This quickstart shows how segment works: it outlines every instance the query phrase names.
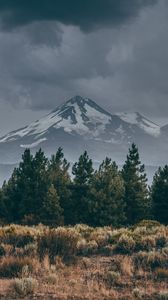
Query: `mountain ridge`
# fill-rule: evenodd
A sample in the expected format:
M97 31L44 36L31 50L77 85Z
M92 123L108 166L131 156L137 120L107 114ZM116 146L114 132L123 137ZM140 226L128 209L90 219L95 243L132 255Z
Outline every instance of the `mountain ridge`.
M167 141L168 132L163 134L162 128L139 113L120 113L112 114L104 109L91 99L79 96L75 96L62 104L43 117L17 130L12 131L0 138L0 157L6 162L14 163L18 161L25 148L30 148L35 152L40 146L45 151L47 155L54 153L59 146L63 147L70 160L74 160L84 149L88 150L92 157L97 157L101 160L103 157L113 154L115 159L121 160L129 146L132 142L136 142L141 149L146 143L146 152L149 152L148 157L154 159L153 148L163 140L163 136Z

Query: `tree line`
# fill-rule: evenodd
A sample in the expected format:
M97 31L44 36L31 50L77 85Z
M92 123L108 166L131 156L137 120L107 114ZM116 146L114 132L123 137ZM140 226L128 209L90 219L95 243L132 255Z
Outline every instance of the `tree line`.
M132 143L122 170L119 170L117 164L107 157L100 165L97 171L93 167L93 162L89 157L86 151L80 156L78 160L72 167L72 177L70 174L70 164L64 156L62 148L58 149L55 155L48 159L40 148L33 157L30 150L26 148L19 166L15 168L8 182L5 182L0 190L0 217L1 223L15 223L31 225L41 223L51 226L64 225L73 225L79 223L83 223L93 226L121 226L131 225L136 223L143 219L154 219L166 224L168 223L168 166L158 169L153 179L152 187L148 187L145 166L141 163L137 146Z

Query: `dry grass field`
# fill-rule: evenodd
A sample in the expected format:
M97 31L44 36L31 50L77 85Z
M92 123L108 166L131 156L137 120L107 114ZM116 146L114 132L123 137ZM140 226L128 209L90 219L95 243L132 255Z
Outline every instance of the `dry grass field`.
M160 223L149 221L144 221L136 226L129 228L114 229L110 227L98 228L92 228L85 225L77 225L74 227L60 227L53 229L40 225L35 227L31 227L12 225L0 228L0 299L34 299L81 300L88 300L143 299L168 300L168 227L158 224Z

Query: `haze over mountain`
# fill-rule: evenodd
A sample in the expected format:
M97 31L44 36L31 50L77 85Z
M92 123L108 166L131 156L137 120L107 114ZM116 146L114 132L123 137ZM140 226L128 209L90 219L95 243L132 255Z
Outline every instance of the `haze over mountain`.
M130 144L134 142L139 146L141 157L146 164L155 166L166 163L168 146L168 126L161 127L148 119L137 112L133 113L121 113L117 114L108 112L98 105L93 100L76 96L59 106L54 110L40 119L23 128L11 132L0 138L0 163L11 164L18 163L25 148L31 148L33 153L41 147L48 156L55 152L59 146L63 147L66 156L71 162L75 161L82 152L86 149L95 162L99 162L107 156L109 156L120 164L124 162Z

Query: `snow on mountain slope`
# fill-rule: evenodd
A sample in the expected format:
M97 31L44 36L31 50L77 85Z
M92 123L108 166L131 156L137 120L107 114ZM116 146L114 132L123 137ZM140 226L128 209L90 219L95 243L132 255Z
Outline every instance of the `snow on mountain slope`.
M39 120L32 123L30 125L18 130L11 132L0 139L0 143L4 142L8 142L12 141L17 140L26 136L36 136L35 138L43 141L44 139L42 138L47 132L52 127L56 129L63 128L65 132L72 134L74 133L82 135L98 136L101 132L105 130L105 126L111 121L111 115L103 110L90 99L85 99L79 96L76 96L62 105L52 112Z
M133 113L118 113L117 115L124 121L130 124L135 125L136 125L143 130L148 134L152 136L157 137L160 135L161 131L160 126L149 120L137 112Z
M24 144L26 145L22 144L24 145L21 144L20 147L23 148L30 148L30 149L35 147L42 143L43 142L47 140L46 138L41 138L43 139L40 139L35 142L31 144Z
M35 153L41 146L48 157L54 153L58 147L62 147L67 157L71 161L75 161L84 150L87 150L91 157L100 161L106 156L112 157L115 160L121 162L125 156L131 143L135 142L146 161L151 164L159 164L167 160L168 144L168 125L162 128L138 113L126 113L112 114L106 111L90 99L76 96L58 107L50 113L38 120L23 128L11 132L0 138L0 163L14 163L19 162L25 148L31 148L32 153ZM159 157L157 153L161 153Z
M83 98L79 96L75 96L68 101L58 107L50 113L38 120L23 128L13 131L2 137L0 137L0 157L3 161L1 162L14 163L19 160L25 148L31 148L34 154L41 146L47 155L53 154L60 145L71 159L73 159L83 152L83 150L88 150L94 157L102 159L106 156L112 156L122 159L126 150L132 142L143 148L144 145L151 150L148 150L150 157L153 150L159 142L161 145L163 141L168 139L162 137L162 133L159 126L144 117L138 113L128 114L124 113L116 114L111 114L103 109L93 101L87 98ZM153 154L154 160L156 156Z

